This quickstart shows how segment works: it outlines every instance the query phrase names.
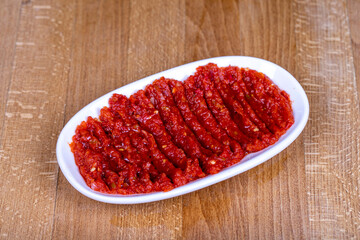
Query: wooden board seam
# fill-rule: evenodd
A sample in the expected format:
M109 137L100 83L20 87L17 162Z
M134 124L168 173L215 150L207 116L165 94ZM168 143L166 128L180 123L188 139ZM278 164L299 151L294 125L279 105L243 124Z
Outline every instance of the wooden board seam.
M15 42L13 44L13 51L11 63L11 69L12 69L11 73L9 77L9 82L5 95L5 105L3 115L4 115L4 119L2 123L1 122L0 135L0 149L2 149L3 148L2 143L2 138L4 130L5 124L5 120L7 109L8 103L7 105L8 100L9 92L10 89L12 84L12 80L14 75L15 64L16 48L16 44L18 37L19 28L18 27L20 22L23 5L23 3L22 2L18 2L20 3L19 13L18 14L16 26Z

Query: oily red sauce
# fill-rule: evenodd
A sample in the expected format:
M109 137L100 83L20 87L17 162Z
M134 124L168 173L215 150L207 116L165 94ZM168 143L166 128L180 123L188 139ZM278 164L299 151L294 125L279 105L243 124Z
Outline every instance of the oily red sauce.
M294 119L289 95L280 89L265 75L257 71L232 66L220 68L211 63L205 66L198 67L196 73L183 82L172 79L161 78L129 97L115 94L109 99L109 106L101 109L99 119L89 118L78 125L70 146L80 173L89 187L99 192L124 195L162 191L169 191L196 179L217 173L223 169L239 162L246 154L259 151L276 142L294 123Z

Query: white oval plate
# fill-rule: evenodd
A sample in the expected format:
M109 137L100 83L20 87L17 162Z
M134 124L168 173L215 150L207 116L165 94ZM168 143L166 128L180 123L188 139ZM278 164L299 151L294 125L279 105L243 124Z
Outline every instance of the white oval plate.
M293 142L297 138L304 128L308 119L309 113L309 103L306 95L302 87L291 74L279 66L275 64L265 60L252 57L240 56L226 56L206 59L190 63L164 71L142 79L117 89L97 99L86 106L73 116L65 126L59 136L56 148L57 159L60 167L64 175L73 187L86 196L92 199L103 202L117 204L133 204L157 201L178 196L192 192L222 181L248 170L266 161L279 153ZM295 123L275 144L261 151L247 155L242 161L215 174L189 183L183 186L174 189L168 192L159 192L144 194L138 194L129 196L105 194L94 191L88 187L80 174L69 146L78 124L89 116L98 117L101 108L108 105L109 98L115 93L123 94L129 97L133 93L151 83L155 80L163 76L167 78L173 78L177 80L184 80L189 76L195 72L197 67L211 62L216 64L220 67L231 66L246 67L259 71L265 74L276 84L283 90L285 90L290 96L294 113Z

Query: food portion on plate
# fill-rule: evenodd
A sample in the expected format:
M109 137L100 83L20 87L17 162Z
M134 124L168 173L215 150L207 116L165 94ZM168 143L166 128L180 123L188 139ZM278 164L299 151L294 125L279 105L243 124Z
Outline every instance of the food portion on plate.
M259 151L275 143L294 123L294 118L289 95L280 89L264 74L250 69L233 66L219 67L215 64L211 63L198 67L195 73L182 82L174 79L161 78L130 96L115 94L109 99L109 106L102 108L98 119L89 117L77 127L70 146L80 173L89 187L96 191L106 193L127 195L171 190L192 181L218 172L241 161L246 154Z

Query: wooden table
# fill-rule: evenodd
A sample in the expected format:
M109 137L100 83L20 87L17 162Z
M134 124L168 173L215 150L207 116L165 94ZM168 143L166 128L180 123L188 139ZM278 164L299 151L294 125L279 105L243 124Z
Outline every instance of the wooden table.
M232 1L177 1L55 0L1 0L0 5L0 188L0 239L8 239L199 239L257 239L360 238L360 191L359 142L360 38L360 0ZM63 176L56 161L55 148L58 135L66 122L86 104L112 90L154 73L200 59L225 55L247 55L266 59L282 66L297 78L307 93L310 103L310 119L301 136L285 151L263 164L247 172L223 182L191 194L159 202L136 205L114 205L101 203L87 198L75 190Z

